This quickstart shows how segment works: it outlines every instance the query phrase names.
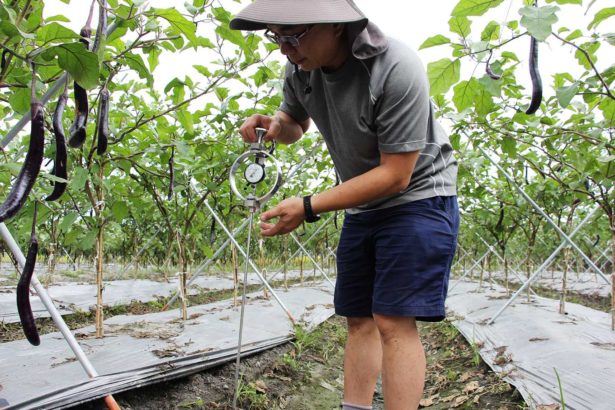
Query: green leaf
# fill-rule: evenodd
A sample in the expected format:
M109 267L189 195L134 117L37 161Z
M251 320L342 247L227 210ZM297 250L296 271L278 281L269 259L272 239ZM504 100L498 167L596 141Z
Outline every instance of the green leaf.
M181 33L192 43L196 43L196 25L192 22L188 20L179 13L179 11L174 8L167 9L152 9L152 13L168 21L171 26L173 31L177 33Z
M185 85L185 83L177 78L175 78L169 82L164 89L164 92L167 93L173 89L177 88L181 88L183 89Z
M206 67L201 65L193 65L194 68L202 75L206 77L211 77L212 75L211 71Z
M126 203L122 201L119 201L112 204L111 211L115 219L119 222L120 222L124 219L129 215L130 210Z
M582 5L582 0L546 0L547 3L551 3L555 2L558 4L573 4Z
M561 87L556 90L556 96L561 107L566 108L570 103L574 96L578 93L580 84L577 82L567 87Z
M595 62L596 58L595 52L596 53L600 47L600 43L596 41L590 43L586 43L580 46L589 54L590 59ZM575 57L581 66L582 66L588 70L592 69L591 65L586 56L586 55L579 50L575 50Z
M221 87L216 87L215 89L215 93L216 95L220 101L224 101L227 97L229 93L229 91L227 88Z
M63 26L58 23L50 23L40 28L37 32L37 41L43 45L50 43L66 42L72 40L79 39L79 35L71 30Z
M558 21L558 18L556 14L559 9L557 6L546 6L542 7L524 7L519 10L519 12L522 16L521 21L520 20L522 26L526 27L531 35L538 40L543 41L549 36L552 31L552 25Z
M97 232L95 229L91 229L93 230L88 231L78 244L78 247L82 250L91 250L95 243L97 238Z
M66 22L70 23L70 19L65 16L61 15L56 15L48 17L44 20L48 23L50 23L56 21L62 22Z
M510 137L503 137L500 144L503 152L508 155L512 157L516 157L517 153L517 145L515 139L514 139Z
M474 77L469 81L463 81L456 85L454 89L453 101L458 111L461 112L468 108L473 107L475 101L479 86L478 82Z
M122 59L130 68L134 70L138 73L140 78L148 80L148 83L153 80L152 75L145 64L141 55L136 54L132 53L126 53Z
M451 42L449 38L445 36L441 35L437 35L431 37L424 41L420 47L419 46L419 50L428 48L441 45L448 44Z
M230 41L230 42L239 46L243 48L247 45L245 39L239 30L232 30L226 26L219 26L216 28L216 32L222 39Z
M84 44L80 42L74 42L70 43L66 43L51 47L42 53L41 55L45 60L50 61L57 57L59 66L70 73L72 77L79 85L85 89L92 89L98 85L99 69L99 63L98 56L94 53L86 49Z
M479 79L479 82L484 88L488 93L495 97L500 97L502 89L502 80L495 80L486 75ZM498 65L495 63L491 65L493 71L497 74L501 74L501 70Z
M615 101L609 98L606 98L599 104L599 108L602 112L604 116L606 124L606 127L610 128L615 127Z
M450 31L457 34L463 38L467 38L471 33L471 22L467 17L459 16L457 17L453 17L448 21L449 25Z
M493 97L489 91L479 83L479 86L477 90L475 105L475 109L477 114L481 116L485 116L495 110L496 106L493 101Z
M490 9L496 7L501 4L505 0L460 0L453 10L451 14L453 16L481 16Z
M20 88L11 93L9 98L9 102L11 107L16 113L23 114L29 112L30 108L31 91L27 88Z
M592 29L595 28L601 23L605 20L615 15L615 7L610 7L612 8L605 8L601 10L595 15L593 21L588 25L588 29Z
M16 19L15 12L11 9L6 7L2 4L0 4L0 39L4 40L5 37L8 37L7 42L17 42L23 39L34 39L35 37L33 34L27 33L21 30L16 24Z
M583 36L583 34L581 30L577 29L578 30L575 30L566 37L567 42L568 41L572 41Z
M485 28L481 34L481 40L486 41L496 40L499 38L500 32L500 24L494 21L490 21Z
M445 94L450 88L450 87L459 81L461 64L459 60L454 60L454 61L445 58L428 64L428 68L427 71L430 84L430 95Z
M58 227L61 232L68 232L77 218L79 216L77 212L70 212L65 216L63 217L61 222L60 222Z
M147 54L148 63L150 68L150 72L153 73L156 67L158 66L159 62L159 57L161 53L160 49L156 47L152 47L145 50L144 50Z
M82 191L88 178L89 173L88 170L80 167L74 168L72 179L70 180L69 187L74 191Z
M267 83L268 79L275 78L275 75L269 68L265 66L261 66L257 71L252 77L254 79L255 85L259 87Z
M182 109L177 111L177 116L178 120L186 131L189 134L193 135L194 133L194 127L193 120L192 116L190 112L184 109Z

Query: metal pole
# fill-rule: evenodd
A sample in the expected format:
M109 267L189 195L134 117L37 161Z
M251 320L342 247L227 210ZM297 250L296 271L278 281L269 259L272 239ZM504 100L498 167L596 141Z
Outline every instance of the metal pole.
M335 288L335 285L324 271L313 258L310 254L303 246L297 238L293 233L290 233L290 236L293 238L300 248L306 255L311 261L318 270L324 275L327 280L331 285L331 286Z
M482 237L479 237L480 239L498 259L504 263L506 263L504 258L500 255L494 247L486 242ZM522 283L526 282L523 279L515 269L511 269L511 272L515 274L520 281ZM537 295L534 290L531 290L535 297Z
M320 225L305 242L306 244L310 242L331 220L334 216L335 215L331 215L330 217L321 224ZM301 247L295 251L288 259L289 261L293 259L297 254L301 252ZM272 281L280 272L276 272L268 279Z
M215 253L212 257L208 259L198 267L195 272L187 283L185 287L189 287L200 274L203 271L212 263L217 259L217 258L232 241L228 238ZM232 232L232 235L235 236L243 230L249 223L249 219L246 219L241 225ZM174 295L165 305L162 309L162 311L166 311L173 302L177 299L179 295L179 291L176 291Z
M546 213L514 180L494 159L490 157L488 153L481 147L478 147L482 154L494 165L517 190L531 206L543 216L547 221L558 233L562 238L571 245L596 272L600 274L607 284L612 285L609 280L593 262L562 230Z
M479 261L475 261L474 265L471 266L469 270L466 271L448 291L449 293L453 291L458 284L474 269L477 265L481 263L481 261L491 252L488 250L477 260Z
M516 298L523 290L533 282L535 278L543 272L552 262L556 257L559 252L566 246L567 241L565 239L549 257L543 263L530 277L512 296L502 307L490 320L487 324L492 324L496 319ZM599 208L594 208L578 226L571 232L570 237L574 237L581 228L584 225L592 218L594 214ZM571 239L567 237L569 241Z
M231 233L210 205L206 199L204 202L205 206L216 220L223 230L245 259L246 259L261 281L267 288L272 294L278 303L286 313L292 322L295 324L295 320L290 312L281 300L276 293L271 287L267 281L262 275L258 269L242 248L237 242Z
M55 324L62 334L89 377L94 378L98 376L97 372L89 361L60 314L54 305L52 300L34 273L31 283L38 295L41 301L51 316ZM0 223L0 234L10 250L14 255L20 268L23 269L25 262L25 257L13 237L4 223Z

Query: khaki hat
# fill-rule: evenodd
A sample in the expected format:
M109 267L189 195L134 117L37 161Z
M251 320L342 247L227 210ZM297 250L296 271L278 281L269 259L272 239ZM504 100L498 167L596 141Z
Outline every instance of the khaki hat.
M366 27L368 20L352 0L257 0L240 11L236 17L231 20L229 25L231 29L242 30L255 30L266 29L268 25L297 25L331 23L352 23L354 31L359 32Z

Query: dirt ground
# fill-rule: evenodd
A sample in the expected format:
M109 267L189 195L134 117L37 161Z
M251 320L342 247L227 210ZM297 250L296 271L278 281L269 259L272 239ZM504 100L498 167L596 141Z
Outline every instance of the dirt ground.
M243 409L320 410L338 409L343 391L343 350L346 333L344 319L335 316L310 333L299 331L293 342L242 360L240 389L238 407ZM435 410L456 408L467 409L523 409L528 408L520 394L482 362L476 347L469 344L449 321L438 323L424 323L419 326L428 361L427 379L421 407ZM235 370L234 362L186 377L113 395L123 409L230 409L233 395ZM120 314L140 314L159 311L167 300L162 298L154 302L132 304L105 309L105 318ZM569 301L583 304L607 312L611 304L607 298L569 294ZM188 297L190 306L233 297L231 291L209 291ZM0 324L0 343L23 338L23 333L19 324ZM94 312L82 312L64 317L71 330L93 323ZM37 327L42 335L56 330L50 319L37 319ZM107 409L101 399L74 407L80 409ZM374 395L374 409L385 409L379 384ZM535 288L540 294L557 298L556 292Z
M346 334L344 320L334 316L311 333L299 332L295 341L243 360L241 365L242 379L240 386L238 408L249 409L329 410L339 408L342 392L343 347ZM421 332L428 360L427 381L421 407L432 409L467 408L482 409L520 409L527 408L519 393L490 370L480 359L477 353L448 321L435 324L421 324ZM234 384L234 362L211 370L180 379L114 395L122 409L231 409ZM379 384L374 395L374 409L385 409ZM80 409L106 409L101 401L79 405Z

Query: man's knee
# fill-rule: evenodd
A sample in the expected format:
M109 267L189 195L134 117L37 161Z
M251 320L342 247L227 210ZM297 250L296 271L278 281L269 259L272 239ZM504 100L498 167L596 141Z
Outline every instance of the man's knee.
M373 318L371 317L347 317L347 326L349 335L362 334L366 334L371 333L377 331L377 328Z
M379 332L383 342L401 337L406 337L415 335L418 336L415 318L410 317L392 316L378 315L374 313L374 322Z

